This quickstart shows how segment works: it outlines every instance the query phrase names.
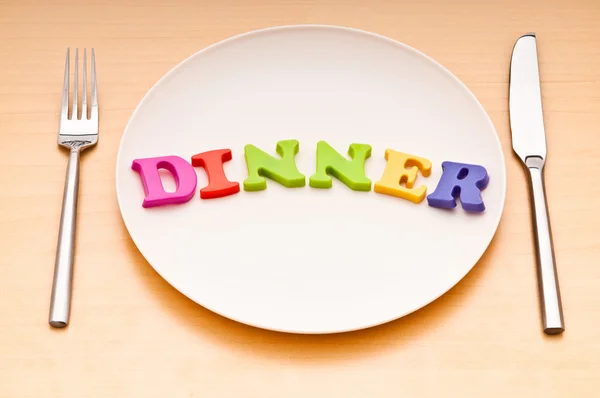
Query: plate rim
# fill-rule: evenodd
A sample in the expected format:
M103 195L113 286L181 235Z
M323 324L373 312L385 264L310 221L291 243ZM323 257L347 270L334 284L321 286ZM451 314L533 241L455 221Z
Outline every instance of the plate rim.
M330 24L305 24L294 24L278 25L256 29L233 35L215 42L195 52L178 62L166 72L150 87L139 101L130 116L121 136L116 158L115 177L115 184L117 200L120 214L128 234L137 250L151 268L176 291L194 303L215 314L235 322L260 329L284 333L313 335L345 333L372 328L398 320L425 308L449 292L465 278L479 263L496 237L505 208L507 187L507 172L506 161L502 144L497 130L489 114L471 89L445 66L425 53L400 41L381 34L357 28L347 26ZM423 58L438 68L448 77L461 87L479 109L485 117L487 123L494 135L500 154L500 160L503 172L500 206L498 214L494 222L494 231L489 240L479 253L475 262L455 281L446 289L439 294L417 307L388 319L361 326L332 330L313 331L280 329L266 326L229 316L203 304L178 288L156 268L141 250L136 239L131 232L123 207L119 185L120 173L119 166L122 153L123 144L133 121L148 99L159 86L180 68L192 59L221 46L247 37L276 31L302 29L313 28L344 31L368 36L385 41Z

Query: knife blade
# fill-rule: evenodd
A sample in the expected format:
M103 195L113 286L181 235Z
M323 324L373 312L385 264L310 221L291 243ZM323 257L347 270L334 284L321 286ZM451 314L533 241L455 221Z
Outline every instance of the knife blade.
M520 159L528 173L532 211L532 225L534 230L539 297L544 332L551 335L560 334L565 330L561 298L558 280L556 263L544 184L544 168L547 152L537 51L537 39L534 32L522 36L516 41L511 58L509 88L509 101L510 123L513 149Z

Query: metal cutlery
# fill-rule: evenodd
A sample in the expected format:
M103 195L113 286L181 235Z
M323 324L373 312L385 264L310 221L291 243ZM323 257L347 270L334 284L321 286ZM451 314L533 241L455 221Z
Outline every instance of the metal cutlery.
M87 80L87 56L85 48L83 55L83 86L81 92L81 104L79 104L78 82L79 78L79 52L76 48L75 55L72 100L71 107L69 103L70 72L69 74L70 49L67 49L58 140L59 145L69 150L69 158L66 175L57 247L49 317L49 323L52 327L61 328L66 327L69 321L72 291L72 285L74 262L74 254L80 168L79 164L81 151L96 144L98 140L98 107L96 77L95 56L94 49L91 50L91 102L88 109Z
M565 330L559 286L544 184L544 167L546 159L546 144L538 63L536 35L532 32L519 38L515 44L512 55L510 69L510 83L509 102L513 149L521 160L529 175L530 189L537 260L537 272L543 329L546 334L560 334Z

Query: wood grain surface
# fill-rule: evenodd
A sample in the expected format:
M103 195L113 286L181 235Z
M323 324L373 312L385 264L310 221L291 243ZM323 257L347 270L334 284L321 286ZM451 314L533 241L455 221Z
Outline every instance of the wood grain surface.
M0 397L259 397L564 397L596 397L600 388L600 35L600 3L596 0L423 0L419 1L365 0L143 0L0 0L0 198L2 207L0 238ZM136 250L121 220L115 193L115 162L121 136L134 108L149 88L172 67L191 54L221 39L259 28L296 23L316 23L348 26L383 34L421 50L451 70L475 93L495 123L507 161L509 190L501 225L489 250L471 273L446 295L420 311L378 328L338 335L308 336L275 333L245 326L216 315L192 303L159 277ZM508 73L512 47L519 34L537 32L548 146L546 185L567 328L563 336L545 337L540 326L529 201L525 174L511 149L508 110ZM48 326L47 317L67 155L56 146L64 56L66 47L96 48L101 114L99 145L83 155L72 318L69 329L55 330Z

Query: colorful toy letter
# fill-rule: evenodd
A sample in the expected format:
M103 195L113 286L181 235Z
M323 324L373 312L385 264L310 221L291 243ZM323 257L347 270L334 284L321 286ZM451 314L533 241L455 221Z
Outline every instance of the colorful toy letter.
M433 207L444 208L452 208L456 207L456 197L460 198L461 205L464 210L472 212L482 212L486 209L481 196L481 191L488 185L489 177L485 168L479 165L468 164L445 161L442 165L443 172L439 182L434 192L427 196L428 204Z
M187 161L180 157L176 156L166 156L160 157L137 159L132 162L132 169L139 173L145 190L145 198L142 205L145 208L169 204L175 204L184 203L190 200L194 195L197 183L197 176L195 170ZM175 192L165 192L159 173L159 169L167 169L173 176L176 183L176 188Z
M208 179L208 185L200 190L200 197L203 199L209 199L222 197L235 194L241 190L238 182L229 181L226 176L223 167L223 162L232 160L232 154L230 149L219 149L205 152L192 156L191 161L192 166L204 168Z
M351 189L357 191L369 191L371 188L371 180L366 176L364 168L366 159L370 157L371 153L371 146L367 144L351 144L348 151L351 161L345 158L332 148L329 144L324 141L319 141L317 145L317 158L316 173L311 176L309 180L309 186L316 188L332 188L332 176L338 179Z
M280 155L282 159L277 159L252 145L245 145L245 156L249 175L244 182L244 189L247 191L258 191L266 189L266 181L265 177L275 181L288 188L305 186L305 176L298 171L295 162L295 156L299 150L299 142L296 140L284 140L277 143L276 151Z
M421 171L422 175L426 177L430 175L432 164L427 159L387 149L385 152L385 158L387 162L383 175L379 181L375 183L374 188L375 192L405 199L417 204L421 202L425 197L427 187L422 185L417 188L413 188L418 172ZM405 182L406 187L399 185L403 182Z

